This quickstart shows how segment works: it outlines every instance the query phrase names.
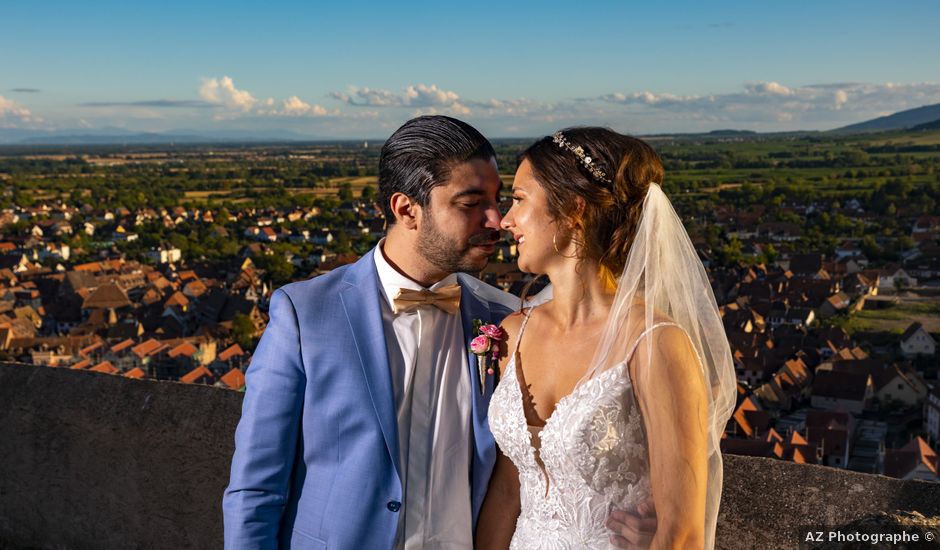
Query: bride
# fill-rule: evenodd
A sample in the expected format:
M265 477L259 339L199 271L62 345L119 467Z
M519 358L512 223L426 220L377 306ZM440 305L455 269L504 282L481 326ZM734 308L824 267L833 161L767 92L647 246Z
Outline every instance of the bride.
M656 548L713 548L722 472L719 438L734 404L735 381L730 350L706 274L679 219L659 185L665 175L658 155L643 141L602 128L572 128L539 140L524 152L512 186L513 205L501 224L517 241L521 270L548 276L553 286L553 300L508 317L502 324L507 334L499 363L500 380L489 407L489 423L500 450L476 532L478 548L606 548L638 543ZM654 530L643 540L625 540L626 529L610 530L607 525L626 514L640 515L651 502L657 517Z

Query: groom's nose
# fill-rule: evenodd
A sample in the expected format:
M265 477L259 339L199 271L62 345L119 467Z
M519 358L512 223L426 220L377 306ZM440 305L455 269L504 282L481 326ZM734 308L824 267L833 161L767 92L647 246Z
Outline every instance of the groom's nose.
M502 216L498 205L494 205L494 206L487 208L485 212L485 219L484 223L485 227L493 229L500 230L501 226Z

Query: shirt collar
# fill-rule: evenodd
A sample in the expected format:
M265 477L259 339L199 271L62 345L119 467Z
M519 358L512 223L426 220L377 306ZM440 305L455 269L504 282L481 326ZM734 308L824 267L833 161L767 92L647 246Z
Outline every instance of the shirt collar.
M391 308L393 299L400 287L412 290L435 290L448 285L458 284L457 273L452 273L429 287L424 287L401 273L391 265L385 257L383 249L385 238L383 237L377 245L374 255L374 259L382 292L385 299Z

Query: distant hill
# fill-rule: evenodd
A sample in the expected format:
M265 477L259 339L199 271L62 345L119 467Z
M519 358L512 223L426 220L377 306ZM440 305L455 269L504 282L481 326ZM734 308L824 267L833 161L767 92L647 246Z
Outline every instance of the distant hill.
M940 103L894 113L886 116L832 130L836 133L857 133L911 129L917 126L935 122L940 118Z
M917 131L928 130L940 130L940 119L927 123L918 125L911 129Z
M756 136L758 132L746 130L722 129L721 129L708 132L708 135L712 136L723 137L745 137Z

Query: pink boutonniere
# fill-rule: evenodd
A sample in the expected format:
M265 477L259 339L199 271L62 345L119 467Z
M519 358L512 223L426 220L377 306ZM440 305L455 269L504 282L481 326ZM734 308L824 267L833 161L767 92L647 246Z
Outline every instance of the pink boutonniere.
M485 389L486 376L495 374L494 367L499 357L499 343L507 338L506 332L499 326L492 324L484 324L482 320L474 319L473 321L475 336L470 344L470 351L478 357L478 366L480 378L481 394Z

